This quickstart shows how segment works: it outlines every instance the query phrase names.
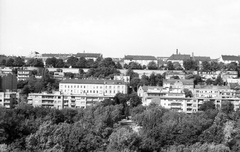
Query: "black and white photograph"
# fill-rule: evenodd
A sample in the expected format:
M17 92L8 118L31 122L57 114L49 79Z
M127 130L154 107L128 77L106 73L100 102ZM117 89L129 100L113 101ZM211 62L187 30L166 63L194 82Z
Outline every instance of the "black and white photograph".
M100 0L0 0L0 152L240 152L240 0Z

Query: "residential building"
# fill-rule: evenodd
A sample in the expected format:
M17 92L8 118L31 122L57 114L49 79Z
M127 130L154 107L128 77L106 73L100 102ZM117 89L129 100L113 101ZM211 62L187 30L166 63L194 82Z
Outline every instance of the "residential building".
M201 71L197 73L199 74L198 75L202 77L204 81L205 80L210 79L215 80L217 77L221 72L222 71L211 71L209 72Z
M148 56L132 55L125 55L124 60L124 64L129 64L130 62L134 62L138 63L143 66L143 65L147 66L150 62L155 62L156 64L158 63L156 57L152 56Z
M80 94L64 94L60 92L56 92L50 93L43 92L41 93L30 93L28 97L28 104L29 104L35 107L41 106L42 107L47 107L59 109L68 108L86 108L86 107L94 105L106 99L113 98L109 96L95 96Z
M227 78L226 81L228 84L233 83L235 83L240 84L240 78Z
M230 79L237 79L238 77L238 72L236 71L224 71L222 72L221 73L221 78L222 78L224 82L226 82Z
M183 89L187 89L192 90L194 88L194 84L193 79L188 79L190 80L186 79L164 79L163 82L163 88L174 88Z
M199 85L195 86L195 87L193 91L193 96L197 98L233 98L235 97L235 93L236 91L229 88L231 87L227 86L214 86L210 85L204 86Z
M191 56L187 54L179 54L178 51L177 49L176 54L172 54L168 59L167 62L171 61L172 63L177 62L183 67L183 62L187 60L190 60L191 58Z
M60 91L64 94L80 94L96 96L110 96L114 97L116 95L114 94L121 93L126 94L127 92L127 85L125 82L118 80L108 80L90 79L68 79L61 81L59 84L59 91Z
M217 59L219 63L220 62L221 62L225 64L230 64L228 63L234 62L239 63L240 59L240 56L228 55L221 55L221 57Z
M2 106L8 108L13 108L16 103L17 105L17 101L19 97L19 94L15 92L11 92L5 91L7 92L0 92L0 107Z

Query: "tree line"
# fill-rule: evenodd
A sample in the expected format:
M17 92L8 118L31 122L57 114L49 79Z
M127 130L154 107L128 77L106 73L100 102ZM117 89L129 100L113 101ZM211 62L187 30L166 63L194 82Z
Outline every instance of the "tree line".
M175 151L180 152L187 152L189 151L200 152L204 151L209 152L238 152L240 145L240 133L239 129L240 115L240 110L234 111L234 106L229 102L222 103L221 108L217 108L212 101L204 102L200 108L201 112L190 114L183 113L165 109L153 103L146 107L142 106L138 96L134 95L117 94L113 99L108 99L101 102L94 106L89 107L85 109L62 109L62 110L40 107L32 107L31 105L21 104L13 109L0 108L0 145L1 151L25 152L32 151L56 151L60 152L69 151L102 151L113 152L130 151L135 152L139 151L152 152L156 151L171 152ZM130 115L133 122L130 124L126 124L121 120L129 118Z

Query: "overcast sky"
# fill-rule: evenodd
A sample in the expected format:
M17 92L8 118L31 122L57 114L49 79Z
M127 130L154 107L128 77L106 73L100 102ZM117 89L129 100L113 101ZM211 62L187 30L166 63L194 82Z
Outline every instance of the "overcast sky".
M192 54L202 56L209 56L216 58L223 54L236 55L240 55L240 0L198 0L134 0L0 0L0 20L0 33L1 37L0 42L0 53L10 55L29 55L31 51L37 51L41 53L67 53L88 52L102 53L105 57L109 56L114 57L122 57L125 55L142 55L169 56L174 53L177 48L181 54Z

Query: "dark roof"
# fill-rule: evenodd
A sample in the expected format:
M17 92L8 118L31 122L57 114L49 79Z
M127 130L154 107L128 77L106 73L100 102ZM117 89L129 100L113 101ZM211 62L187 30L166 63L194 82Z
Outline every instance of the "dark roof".
M49 53L42 54L42 57L58 57L71 56L73 54L54 54L50 53Z
M102 56L102 54L98 53L78 53L77 52L76 57L90 57L97 58Z
M227 60L232 61L230 60L235 61L240 61L240 56L224 55L222 55L222 59L225 60Z
M163 83L167 83L165 82L172 84L173 84L177 81L179 81L183 83L185 85L193 85L194 84L193 79L188 79L190 80L184 79L165 79L164 78Z
M152 56L142 56L138 55L140 56L134 55L125 55L124 60L157 60L156 57Z
M79 84L113 84L111 85L120 84L126 84L126 83L120 80L109 80L93 79L67 79L60 82L61 83L66 83L70 84L68 83Z
M211 61L211 58L210 57L200 56L194 56L193 58L198 61Z
M191 56L190 55L182 54L173 54L167 59L170 60L187 60L191 59Z

